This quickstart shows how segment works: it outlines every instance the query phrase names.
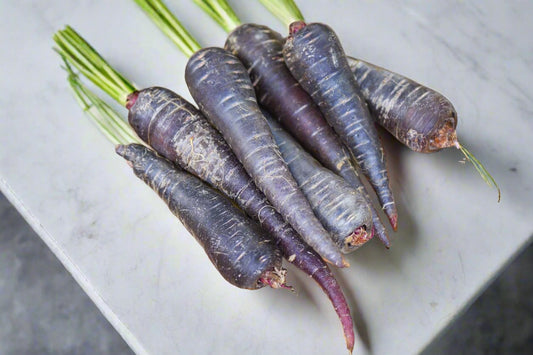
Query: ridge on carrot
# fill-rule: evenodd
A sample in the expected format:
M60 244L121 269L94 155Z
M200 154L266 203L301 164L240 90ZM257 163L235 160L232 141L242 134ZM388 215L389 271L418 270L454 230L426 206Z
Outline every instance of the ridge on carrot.
M349 153L333 130L324 119L320 111L311 98L294 79L283 61L282 49L284 40L281 35L265 26L253 24L235 25L237 17L225 0L195 0L196 3L202 4L202 8L210 7L209 13L229 34L225 45L225 49L236 55L248 70L256 93L258 102L268 111L317 159L325 166L345 179L357 190L362 189L371 208L374 227L378 237L388 248L390 245L386 231L363 186L356 170L352 163ZM232 22L225 23L224 18L233 18ZM208 5L214 2L220 6Z
M217 128L257 186L266 196L269 201L313 249L317 251L325 260L339 267L345 267L349 265L344 258L314 214L308 201L299 189L290 172L281 158L265 119L259 109L251 83L245 68L234 56L222 49L212 47L199 50L190 57L186 69L185 78L191 94L206 118ZM145 12L159 26L172 27L172 23L166 20L160 11ZM160 0L145 0L143 4L156 8L165 6ZM173 23L179 23L177 18Z
M314 279L330 299L341 322L346 339L353 344L354 334L352 317L343 292L331 271L326 264L314 250L310 248L273 208L266 202L266 198L259 191L218 132L210 125L196 108L178 95L166 89L156 87L132 92L118 90L121 96L130 98L123 104L129 109L129 120L136 133L158 151L162 155L217 188L236 201L242 209L261 224L276 240L286 259ZM86 61L88 57L101 56L70 28L73 33L69 42L65 43L62 36L54 36L58 52L63 53L69 62L74 63ZM171 114L156 110L157 114L151 111L163 104L167 104ZM94 82L103 73L91 73L89 79ZM114 84L108 90L112 92L121 86ZM150 104L144 105L140 105L145 99ZM114 70L106 62L107 70ZM121 77L126 80L116 72L113 77ZM211 157L210 161L206 161L204 157ZM147 126L152 128L148 133ZM98 70L97 66L90 67Z
M281 254L266 234L227 198L195 177L178 168L167 160L157 155L147 147L139 143L135 135L120 119L118 114L81 82L67 62L65 68L69 74L68 80L74 95L80 106L92 119L111 142L117 144L116 152L127 160L137 176L153 189L165 202L173 214L178 217L189 232L200 244L219 273L229 282L235 286L246 289L257 289L267 285L273 288L288 288L284 283L286 270L281 268Z

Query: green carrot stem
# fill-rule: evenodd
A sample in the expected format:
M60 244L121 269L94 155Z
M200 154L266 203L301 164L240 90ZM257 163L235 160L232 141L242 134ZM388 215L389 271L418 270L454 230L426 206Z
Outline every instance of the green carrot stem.
M92 119L102 133L115 145L120 144L138 143L143 144L133 131L123 120L118 113L82 83L78 75L73 70L66 59L67 58L63 58L65 65L64 69L67 71L68 75L67 79L73 92L75 98L80 106Z
M473 165L478 172L486 183L490 186L496 188L498 193L498 202L500 202L501 197L501 193L500 189L497 184L493 178L477 158L461 144L457 142L456 146Z
M290 24L296 21L304 21L304 17L297 6L293 0L259 0L265 7L285 25L288 27Z
M226 32L230 32L242 23L233 10L229 5L226 0L192 0L200 7L222 27Z
M59 31L54 34L53 38L57 45L54 49L64 58L97 86L122 105L126 105L127 96L136 90L135 86L119 73L112 68L76 31L69 26L64 29Z
M187 57L189 57L201 48L201 47L188 31L183 26L180 22L164 4L161 0L134 0L141 8L152 20L178 47Z

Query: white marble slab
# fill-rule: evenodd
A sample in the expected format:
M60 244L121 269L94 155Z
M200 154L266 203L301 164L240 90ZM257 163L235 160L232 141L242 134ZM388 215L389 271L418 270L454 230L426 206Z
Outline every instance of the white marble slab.
M0 188L35 229L134 350L140 354L264 354L295 353L316 354L345 353L339 322L324 295L312 282L291 267L290 281L299 291L298 295L266 289L254 292L238 290L223 282L198 246L160 200L137 178L84 116L72 98L52 46L51 34L68 22L84 35L113 65L141 86L164 85L188 97L183 77L186 60L131 1L34 1L4 1L0 5L0 91ZM460 115L459 137L485 164L502 187L502 202L497 204L495 191L484 184L471 166L460 164L461 156L455 149L431 155L415 154L385 136L390 172L401 218L392 249L387 252L376 240L350 257L351 269L337 272L354 312L358 331L356 354L408 354L418 352L456 316L533 235L533 152L531 148L533 105L533 43L531 39L533 3L524 1L340 1L312 0L299 2L308 20L329 22L337 31L349 53L404 74L437 89L451 99ZM222 45L225 34L189 1L168 2L203 45ZM255 1L232 1L244 20L261 22L282 31L282 26Z

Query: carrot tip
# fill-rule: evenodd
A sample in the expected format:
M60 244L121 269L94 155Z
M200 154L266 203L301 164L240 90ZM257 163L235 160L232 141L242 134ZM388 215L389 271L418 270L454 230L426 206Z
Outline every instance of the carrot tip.
M373 233L384 245L387 249L389 249L391 245L391 243L388 236L384 226L383 225L379 217L375 211L373 211L373 224L372 229Z
M339 261L333 262L330 260L326 258L322 257L322 258L325 262L335 266L341 268L349 267L351 265L341 256Z
M355 341L353 331L350 333L345 333L344 335L347 349L351 355L353 353L354 345ZM345 330L346 332L346 329Z
M389 208L385 208L385 212L394 231L397 231L398 220L398 216L396 210L393 205L393 207Z
M348 261L346 261L343 257L342 260L342 267L350 267L350 265Z

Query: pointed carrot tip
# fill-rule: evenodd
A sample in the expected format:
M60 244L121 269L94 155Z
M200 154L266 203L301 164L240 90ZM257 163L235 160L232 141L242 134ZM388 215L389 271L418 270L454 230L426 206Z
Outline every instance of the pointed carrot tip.
M353 355L354 344L355 340L353 336L353 335L349 337L344 336L346 337L345 338L347 349L351 355L352 353Z
M396 212L389 212L388 214L386 210L386 212L387 216L392 227L394 231L397 231L398 221L398 216Z
M374 232L377 237L387 249L389 249L391 245L390 239L389 238L384 227L381 223L382 222L378 221L380 223L379 225L375 223L374 222L373 228Z
M341 268L345 268L350 266L350 264L341 256L340 260L335 261L337 262L332 262L332 261L326 258L322 257L323 260L328 263L337 267Z

